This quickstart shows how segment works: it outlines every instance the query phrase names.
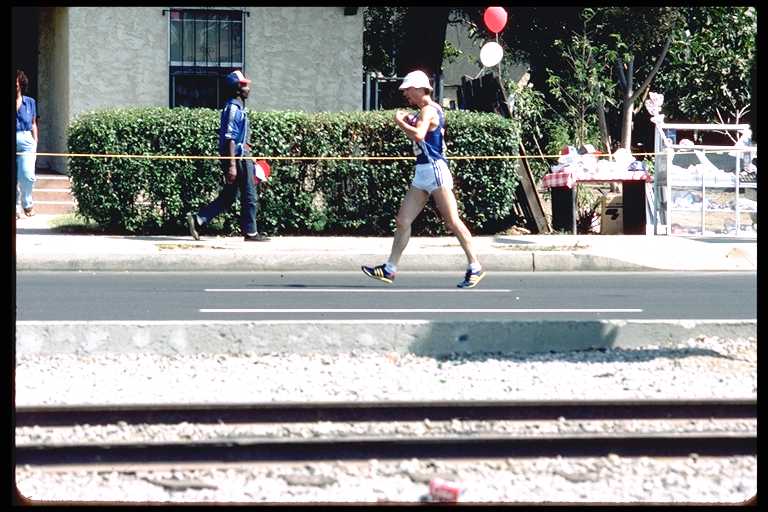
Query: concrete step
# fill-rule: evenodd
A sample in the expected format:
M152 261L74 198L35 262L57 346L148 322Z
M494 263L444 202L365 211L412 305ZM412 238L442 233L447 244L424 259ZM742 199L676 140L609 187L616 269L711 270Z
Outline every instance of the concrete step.
M34 189L48 189L52 188L57 189L63 189L61 188L69 189L70 187L69 177L64 175L41 174L37 174Z
M40 201L74 202L70 189L47 188L49 189L33 189L33 201L37 202Z
M68 213L72 213L76 211L76 207L74 201L43 201L33 200L33 206L35 211L39 214L47 214L56 215Z
M70 213L76 211L76 205L73 197L71 193L70 180L68 176L60 174L47 172L36 172L36 179L33 190L33 203L36 212L40 214L61 214Z

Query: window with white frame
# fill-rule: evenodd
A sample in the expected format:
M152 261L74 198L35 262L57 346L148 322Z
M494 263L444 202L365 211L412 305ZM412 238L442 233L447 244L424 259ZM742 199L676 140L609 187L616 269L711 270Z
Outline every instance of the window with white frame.
M244 12L236 10L200 9L170 9L169 14L169 38L170 106L220 108L226 98L226 91L224 85L224 77L234 69L243 69L244 61Z

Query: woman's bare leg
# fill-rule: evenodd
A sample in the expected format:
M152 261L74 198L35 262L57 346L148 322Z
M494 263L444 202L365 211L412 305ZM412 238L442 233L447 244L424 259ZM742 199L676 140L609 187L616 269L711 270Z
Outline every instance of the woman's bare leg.
M429 197L426 191L412 187L410 187L402 203L396 218L396 229L388 262L393 265L397 265L404 249L407 245L411 234L411 224L422 211Z
M440 187L431 193L434 200L447 229L451 231L458 239L466 255L469 264L475 263L479 263L473 246L471 234L468 229L459 216L457 204L454 193L451 189L444 187Z

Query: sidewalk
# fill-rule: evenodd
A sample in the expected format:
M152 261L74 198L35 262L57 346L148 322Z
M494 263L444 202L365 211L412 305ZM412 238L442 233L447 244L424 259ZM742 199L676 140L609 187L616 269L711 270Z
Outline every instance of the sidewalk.
M16 270L104 270L185 271L203 270L232 271L357 271L363 264L372 265L384 262L391 247L392 237L275 237L269 242L244 242L241 237L203 236L199 242L188 236L124 236L77 234L62 234L50 228L50 222L57 216L39 214L34 217L16 220ZM490 271L755 271L757 267L757 239L713 238L687 238L671 236L607 235L498 235L474 237L474 243L481 263ZM399 271L445 270L462 271L466 264L465 256L455 237L413 237L406 249L399 265Z

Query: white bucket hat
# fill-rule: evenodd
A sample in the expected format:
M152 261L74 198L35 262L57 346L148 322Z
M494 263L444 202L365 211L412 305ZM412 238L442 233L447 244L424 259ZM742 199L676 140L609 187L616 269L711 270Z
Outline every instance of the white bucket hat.
M433 89L426 74L423 71L417 70L409 73L405 76L403 82L399 87L400 90L411 88L425 88L432 92Z

